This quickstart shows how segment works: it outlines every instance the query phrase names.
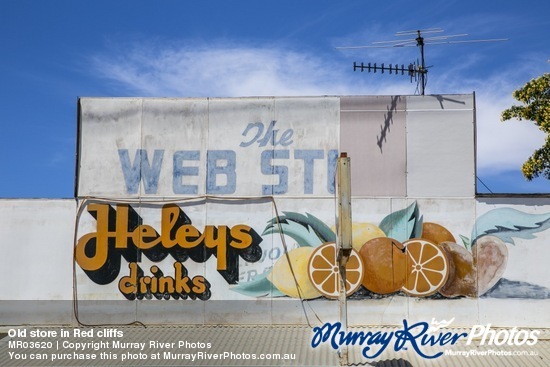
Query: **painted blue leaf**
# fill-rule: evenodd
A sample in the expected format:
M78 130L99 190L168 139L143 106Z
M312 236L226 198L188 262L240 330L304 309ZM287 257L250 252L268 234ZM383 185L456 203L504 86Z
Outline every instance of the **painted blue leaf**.
M265 272L265 273L256 275L253 280L249 281L250 282L241 283L229 289L242 294L253 297L262 297L266 296L277 297L285 296L266 278L270 272Z
M410 238L420 238L422 234L423 222L423 217L421 214L419 218L416 217L410 221L408 222L413 226L413 230L409 237ZM416 215L417 213L418 215L418 209L417 211Z
M298 213L288 212L284 215L271 219L268 223L262 234L262 236L270 234L283 234L289 236L295 240L300 247L310 246L311 247L316 247L325 242L328 235L325 230L328 229L332 233L329 227L324 228L318 223L322 223L319 219L309 214L306 216ZM319 231L324 232L323 236L318 235ZM316 232L315 228L319 229Z
M468 250L470 250L471 246L471 242L470 239L462 235L459 235L459 236L461 239L465 248Z
M301 225L309 231L313 231L317 235L319 239L322 243L330 242L334 242L336 240L336 236L334 232L322 221L310 213L302 214L294 212L282 212L285 214L279 218L284 221L292 221L297 223Z
M416 201L415 201L405 209L399 210L392 213L387 216L381 221L379 226L386 235L399 241L404 242L411 238L420 237L422 228L423 217L419 214L419 210Z
M526 239L531 239L535 238L534 234L550 228L550 213L540 214L535 214L527 213L511 208L496 208L478 217L473 229L471 238L473 243L475 239L484 235L492 235L498 237L506 243L515 244L512 237Z
M305 213L308 219L308 223L323 243L330 242L336 242L336 235L330 227L329 227L321 220L309 213Z

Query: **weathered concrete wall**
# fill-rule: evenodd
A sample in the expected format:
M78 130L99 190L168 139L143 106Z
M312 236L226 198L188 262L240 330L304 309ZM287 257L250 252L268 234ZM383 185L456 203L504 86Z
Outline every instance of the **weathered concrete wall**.
M278 98L199 99L86 98L80 100L77 200L0 200L2 277L10 280L0 285L0 324L105 323L178 323L211 324L240 323L294 324L316 319L333 322L338 316L338 302L334 300L336 274L334 270L335 213L334 178L338 153L345 150L352 159L353 254L348 268L350 324L400 324L404 318L422 321L454 319L455 325L550 326L550 316L537 311L550 306L550 286L545 265L550 249L550 197L475 197L475 116L473 95L438 96L369 96Z
M260 282L256 287L237 289L272 269L274 264L284 258L281 240L277 233L262 235L261 256L255 261L239 260L237 285L230 285L217 269L217 258L213 256L203 263L188 259L182 262L190 277L202 276L209 281L211 295L208 300L177 299L163 300L144 294L142 300L126 300L118 286L121 278L130 274L127 260L121 258L120 271L112 282L104 285L91 281L78 265L73 267L73 232L77 211L75 200L1 200L0 207L2 250L2 279L10 279L0 285L1 324L70 324L76 322L72 307L77 305L80 322L91 323L108 322L117 324L129 322L213 324L222 323L304 323L317 316L324 320L334 320L338 314L338 301L317 297L305 302L305 312L297 298L288 296L270 298ZM383 295L361 288L352 295L349 304L349 319L352 324L399 324L403 318L414 320L455 319L455 325L492 324L502 326L549 327L550 319L542 310L550 307L550 288L545 260L549 255L550 230L545 229L550 213L550 198L506 197L485 197L476 199L353 199L354 223L378 225L388 214L415 204L424 221L437 223L447 228L458 241L461 236L472 238L472 232L501 229L491 235L506 239L507 258L497 284L483 294L450 298L436 294L426 297L416 297L399 292ZM179 204L197 228L203 228L206 223L224 223L230 227L240 223L247 223L260 234L274 214L272 202L259 200L251 203L204 202ZM284 199L275 201L279 211L287 213L310 213L330 226L334 225L333 204L329 201ZM151 276L151 267L156 266L164 271L164 275L174 277L174 258L170 255L158 263L143 256L138 264L145 276ZM161 231L161 208L157 205L134 205L146 224L150 224ZM85 233L97 232L96 220L85 210L80 220L78 239ZM298 248L300 239L291 229L292 235L284 236L288 249ZM298 264L294 270L299 277L301 269ZM274 292L277 288L270 286L267 292Z
M437 96L360 96L277 98L191 99L85 98L80 100L79 175L77 188L79 197L148 198L203 195L258 196L266 195L289 196L333 196L334 163L340 151L348 152L354 159L353 191L355 196L416 197L473 197L475 192L474 103L472 95Z
M14 200L0 200L0 276L0 324L10 325L27 324L64 324L72 322L73 256L76 200L66 200L16 199Z
M348 153L353 160L352 190L355 196L400 197L473 197L475 192L474 103L472 95L455 95L451 96L428 96L424 98L417 96L340 96L340 150Z

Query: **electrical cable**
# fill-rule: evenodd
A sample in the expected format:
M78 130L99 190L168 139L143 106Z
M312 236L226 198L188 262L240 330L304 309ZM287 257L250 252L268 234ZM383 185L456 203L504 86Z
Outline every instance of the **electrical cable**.
M488 193L494 194L494 193L480 178L476 175L477 180L479 180L482 185L490 192Z
M307 300L303 298L303 292L299 284L288 254L288 247L285 240L283 227L281 226L279 211L274 196L242 197L224 197L208 195L202 195L200 196L185 198L165 198L161 199L157 198L152 199L142 198L132 199L134 198L116 199L90 196L86 197L76 198L77 202L77 208L74 227L73 246L73 314L78 325L89 327L106 326L110 326L115 324L89 324L82 322L79 316L77 271L76 264L76 249L78 230L80 219L85 208L89 202L124 204L137 204L141 207L142 204L176 204L184 202L197 201L246 201L261 201L266 200L272 203L275 213L276 222L278 227L281 240L291 273L296 285L300 299L302 307L308 326L312 327L306 310L304 304ZM116 324L120 326L129 326L136 325L146 327L141 321L137 320L130 323ZM318 321L322 322L314 310L310 307Z

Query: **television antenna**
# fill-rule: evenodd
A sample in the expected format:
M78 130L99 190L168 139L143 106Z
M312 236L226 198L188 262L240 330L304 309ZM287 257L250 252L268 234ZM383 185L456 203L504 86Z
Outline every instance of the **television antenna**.
M354 71L360 70L362 72L366 70L370 73L380 71L383 73L388 70L391 75L393 71L397 75L400 73L405 76L405 71L411 80L417 81L417 91L420 86L420 93L424 96L427 80L428 68L433 66L425 66L425 61L424 46L429 45L470 43L491 42L508 41L508 39L501 38L497 39L454 40L454 38L468 36L467 34L444 35L424 37L425 34L441 33L445 31L440 28L428 28L430 29L402 31L396 32L395 37L417 36L414 38L410 38L399 40L372 42L372 45L358 46L335 47L338 49L353 49L376 48L418 47L420 52L420 59L416 62L410 63L406 68L404 64L398 64L386 66L382 63L381 65L371 64L370 62L366 65L362 62L360 65L355 61L353 65Z

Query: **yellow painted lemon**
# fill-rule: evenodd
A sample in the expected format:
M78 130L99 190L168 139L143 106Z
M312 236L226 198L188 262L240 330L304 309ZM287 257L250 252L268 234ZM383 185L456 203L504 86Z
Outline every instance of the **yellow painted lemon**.
M367 242L372 239L380 237L387 237L385 233L377 226L371 223L363 222L364 223L353 222L352 225L352 247L358 252L360 251L362 246ZM331 228L336 234L336 227Z
M305 299L311 299L320 297L321 293L317 291L309 279L308 270L308 266L311 255L315 249L312 247L299 247L288 252L288 254L283 254L275 263L270 274L267 278L278 290L289 297Z

